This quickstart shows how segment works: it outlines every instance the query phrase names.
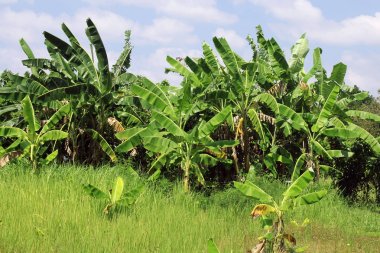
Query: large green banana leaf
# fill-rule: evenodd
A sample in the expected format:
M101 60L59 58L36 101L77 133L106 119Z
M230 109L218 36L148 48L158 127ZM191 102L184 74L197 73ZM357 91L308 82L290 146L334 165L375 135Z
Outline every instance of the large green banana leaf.
M238 61L237 55L233 52L225 38L220 38L214 37L213 40L214 44L216 48L231 76L233 76L235 80L231 89L235 94L239 94L243 92L244 92L243 85L243 80L242 76L240 72L240 67Z
M266 141L267 141L267 137L264 132L264 128L263 127L256 111L254 108L250 108L252 109L249 109L247 114L251 121L253 128L258 134L261 140Z
M127 152L131 150L135 147L141 144L141 138L140 134L144 131L146 131L146 128L145 128L133 127L135 128L126 129L125 131L117 133L116 136L118 139L124 141L114 149L118 152Z
M262 93L258 95L254 98L254 101L263 103L264 104L270 108L276 115L279 113L279 108L278 104L276 100L271 94L267 93Z
M150 105L151 105L153 109L161 111L167 113L173 117L175 118L174 108L173 107L171 103L162 90L160 89L154 84L145 78L143 78L143 82L144 86L133 84L131 86L131 91L138 96L144 100Z
M303 69L304 63L305 58L309 51L308 42L308 41L305 36L307 35L303 34L300 39L296 42L296 44L292 46L291 50L292 56L289 63L289 68L292 73L297 73Z
M380 123L380 115L379 115L372 113L363 111L353 110L349 110L345 112L346 114L347 115L351 117L355 117L366 120L369 120Z
M68 137L68 133L60 130L50 130L43 134L41 134L38 140L40 141L38 142L44 142L48 141L59 140L64 139Z
M332 160L332 158L329 152L327 152L327 150L317 141L313 139L310 142L312 147L315 152L316 153L327 159Z
M178 61L175 59L169 56L168 55L166 59L169 64L174 67L175 70L185 78L193 81L195 86L201 86L201 83L197 77L193 72L189 70Z
M179 148L179 145L175 142L167 138L158 136L153 136L149 137L144 137L143 140L144 147L148 150L156 153L160 153L163 154L168 153Z
M97 57L98 67L100 78L100 86L102 93L103 94L104 94L110 91L112 87L111 77L109 69L109 66L108 59L104 45L96 27L90 18L86 20L87 23L86 34L88 38L91 43L95 48L96 55Z
M273 198L263 190L254 184L249 181L244 182L246 183L236 182L235 180L234 184L235 188L236 188L245 195L253 198L260 201L261 202L272 202L273 200Z
M218 126L224 122L231 113L231 108L232 107L228 106L226 107L214 116L207 122L201 126L200 127L199 131L200 137L203 137L208 136L216 130Z
M167 131L176 136L186 138L187 136L186 132L185 132L172 120L168 117L162 113L157 111L152 111L152 119L156 120L159 125L167 130Z
M202 46L203 50L203 54L205 58L205 60L208 66L211 70L214 75L220 74L219 73L219 65L218 60L213 52L212 48L207 43L203 42Z
M70 104L67 104L62 107L50 117L50 119L46 122L41 131L40 134L42 134L52 129L62 118L70 113L71 109Z
M35 119L35 114L33 106L29 96L27 96L22 100L23 114L24 118L27 123L28 123L29 133L32 136L34 136L36 131L38 131L40 126L36 118Z
M316 122L311 128L313 132L317 132L328 123L329 118L332 116L333 107L335 106L336 100L339 93L340 89L338 85L335 85L331 91L328 97L325 102Z
M301 116L292 109L282 104L278 104L279 108L279 115L281 115L282 119L286 122L293 128L297 130L301 130L308 131L307 128L307 124Z
M283 194L285 198L294 198L298 196L302 193L303 190L305 190L309 183L313 180L314 176L314 171L310 168L309 168L298 178L293 182Z
M26 132L19 128L13 127L0 127L0 136L9 137L14 137L18 138L25 139L29 136L28 135Z
M294 204L295 206L308 205L316 203L320 201L328 192L327 190L322 190L316 192L310 193L303 195L300 196L295 199L294 200Z

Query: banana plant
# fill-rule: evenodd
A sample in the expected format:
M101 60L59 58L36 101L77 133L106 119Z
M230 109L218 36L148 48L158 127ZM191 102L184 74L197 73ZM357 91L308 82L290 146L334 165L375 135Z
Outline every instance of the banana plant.
M239 182L234 182L234 186L242 193L246 196L250 197L259 202L252 210L251 215L254 218L261 218L263 226L266 232L263 236L259 237L259 242L251 252L274 252L278 253L283 252L293 252L296 248L296 240L291 234L286 231L285 226L284 217L287 212L301 206L310 205L318 202L327 194L327 190L322 190L314 192L303 194L303 192L313 180L315 174L312 168L308 168L301 176L292 175L293 179L289 187L282 194L283 197L281 201L276 201L274 197L270 195L254 184L249 181L243 183ZM298 248L296 252L301 252L301 248Z
M226 39L214 37L213 42L222 62L217 58L212 49L207 43L203 43L203 53L204 57L196 60L189 57L184 58L186 66L179 61L171 57L167 57L167 61L172 67L170 71L176 72L184 77L184 82L190 82L197 90L197 96L200 101L207 101L207 109L217 112L228 106L233 108L232 114L228 119L228 123L230 127L227 131L232 130L231 139L240 140L242 153L240 158L236 149L232 147L232 156L234 160L234 165L237 176L243 172L248 172L250 165L252 153L250 149L251 144L250 140L254 139L256 144L266 150L270 145L271 132L260 119L261 115L269 117L262 112L257 104L271 101L278 102L273 98L268 98L271 94L266 94L265 98L259 95L265 92L265 89L258 84L262 77L262 63L255 60L246 61L235 52L231 48ZM278 105L269 106L270 110L274 109ZM239 163L243 160L243 166ZM272 114L276 113L271 111Z
M68 137L68 133L64 131L54 129L62 118L70 113L70 105L66 104L57 111L41 126L39 121L36 117L33 105L28 95L22 101L22 110L24 119L27 124L26 130L16 127L0 127L0 136L7 138L16 138L16 141L8 148L8 151L14 151L18 145L24 155L28 155L31 162L33 170L36 172L40 156L46 152L47 148L45 144L47 142L55 141L67 138ZM44 159L44 163L48 163L54 159L58 155L58 150L55 150Z
M141 184L133 189L126 192L124 192L124 181L121 177L117 177L114 183L114 187L107 192L103 191L96 187L90 184L84 185L83 186L84 191L89 195L94 198L99 199L106 200L107 204L103 210L103 213L107 215L112 214L117 208L122 206L127 207L133 205L141 195L144 189L144 185Z
M195 112L199 112L197 101L192 100L191 92L184 92L181 98L176 100L174 96L170 98L159 86L154 84L144 77L140 85L135 84L130 88L152 111L150 124L144 128L139 127L131 128L117 134L116 137L123 141L120 145L116 147L116 151L121 152L127 152L137 145L142 144L147 150L157 154L156 160L152 163L151 168L159 168L164 165L171 166L178 164L183 172L183 185L185 193L190 190L190 179L191 173L195 174L199 182L203 185L205 184L202 170L204 165L209 166L214 165L220 161L227 161L222 149L237 145L239 142L226 140L215 141L209 136L231 115L231 107L227 107L220 111L207 121L201 120L195 123L189 124L189 120L191 119Z

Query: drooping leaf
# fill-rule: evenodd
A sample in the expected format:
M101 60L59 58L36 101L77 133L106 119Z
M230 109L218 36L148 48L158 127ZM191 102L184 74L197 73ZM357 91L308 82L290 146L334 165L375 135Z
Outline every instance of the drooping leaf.
M39 140L39 142L42 142L51 141L64 139L68 137L68 133L60 130L51 130L44 133L45 134L40 135Z
M161 89L160 89L154 84L147 79L143 77L143 82L144 86L133 84L131 86L131 91L135 94L140 97L144 100L156 110L159 110L173 116L174 115L174 109L169 100Z
M157 136L153 136L151 137L144 137L143 140L144 147L148 150L152 151L153 152L164 154L164 153L168 153L178 148L178 144L171 140L167 138Z
M302 117L293 110L290 108L282 104L279 104L279 113L284 121L288 123L291 127L297 130L302 130L300 129L307 131L307 124Z
M99 199L107 199L109 198L108 194L107 194L96 187L90 184L86 185L83 185L83 187L84 191L92 197Z
M201 83L195 74L188 69L175 59L169 56L168 55L166 59L169 64L175 68L175 70L185 78L194 82L194 86L201 86Z
M57 156L58 154L58 150L56 150L54 151L47 156L44 160L45 164L46 165L53 161Z
M56 112L55 112L45 124L42 129L40 133L41 134L42 134L48 131L58 123L62 118L70 113L71 109L70 104L67 104L63 106Z
M127 206L134 204L138 199L141 195L145 189L145 185L143 184L141 184L139 185L133 189L125 193L122 197L117 203L117 204Z
M102 150L108 155L111 160L111 161L115 162L117 159L116 155L109 143L105 140L103 136L102 136L96 131L92 129L87 129L86 131L90 134L91 138L98 143Z
M124 141L114 149L116 150L114 151L121 152L128 152L141 143L141 138L140 134L144 131L146 131L146 128L133 127L135 128L126 129L125 131L117 133L115 136L120 140Z
M378 115L373 113L362 111L354 110L350 110L345 112L346 114L347 115L351 117L355 117L366 120L369 120L380 123L380 115Z
M263 103L269 107L275 114L278 114L279 112L279 108L278 104L276 100L271 94L267 93L262 93L258 95L254 98L254 101Z
M235 188L236 188L245 195L249 197L251 197L262 202L270 202L272 201L272 197L260 188L249 181L247 181L244 183L234 181L234 184Z
M154 110L153 112L152 110L152 119L156 120L160 126L161 126L167 130L167 131L176 136L186 138L187 135L185 131L182 129L172 120L168 117L162 113Z
M304 153L300 155L295 164L291 178L291 182L293 182L299 177L301 168L302 168L305 163L307 158L307 154L305 153Z
M276 209L272 206L267 204L260 204L255 206L251 213L251 216L254 218L256 218L260 216L267 215L271 213L275 212Z
M354 124L350 123L348 127L346 127L350 130L351 130L357 134L357 138L359 138L361 139L369 145L377 155L380 155L380 144L378 140L371 134L367 131L361 127L358 126Z
M230 114L231 112L231 108L232 107L228 106L219 112L207 122L201 126L200 125L199 132L200 136L204 136L202 137L208 136L216 130L218 126L224 122Z
M310 193L303 195L300 196L295 199L294 200L294 205L297 206L304 205L308 205L316 203L320 201L328 192L327 190L323 190L311 193Z
M27 138L28 134L26 132L19 128L13 127L0 127L0 136L9 137L15 137L23 139Z
M325 148L317 141L313 139L313 140L310 141L310 142L312 146L314 151L318 154L327 159L332 160L332 158Z

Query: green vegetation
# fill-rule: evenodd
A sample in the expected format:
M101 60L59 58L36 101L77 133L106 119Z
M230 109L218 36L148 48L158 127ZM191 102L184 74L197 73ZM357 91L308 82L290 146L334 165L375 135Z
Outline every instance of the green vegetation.
M67 41L45 31L44 36L49 58L37 58L24 39L19 42L27 58L21 63L29 69L23 76L5 70L0 79L0 167L10 162L14 165L1 170L0 190L6 198L0 208L0 251L11 251L126 252L200 252L205 251L238 252L251 248L259 233L257 225L247 226L249 217L245 215L253 204L237 193L233 185L245 194L259 201L252 216L261 216L269 232L259 239L267 252L301 251L298 245L310 246L310 252L372 252L377 249L372 242L379 239L379 214L366 209L346 205L338 193L353 201L366 202L371 205L380 203L380 142L378 129L380 125L379 102L367 93L345 84L346 64L335 64L329 75L322 66L322 49L314 48L312 69L305 69L304 63L310 49L305 34L291 47L289 59L274 38L266 39L261 27L257 27L256 38L246 37L253 53L249 59L244 59L233 50L225 38L213 37L213 46L202 43L203 56L196 58L167 56L170 67L165 71L177 73L184 78L179 86L172 86L166 80L155 84L147 78L128 72L132 56L131 31L125 31L125 46L112 68L100 35L92 19L87 19L86 34L92 53L87 52L66 25L61 25ZM33 173L28 173L27 160L32 164ZM284 230L285 223L287 230L301 235L291 235ZM305 227L308 218L312 225ZM114 187L108 190L113 181Z
M126 187L130 189L139 185L140 181L123 166L110 167L106 166L96 170L86 167L69 167L53 166L44 170L38 175L31 175L28 170L21 169L19 165L10 165L0 171L0 191L2 195L2 203L0 207L0 252L7 252L179 252L207 252L207 240L212 237L221 252L243 252L253 247L262 231L261 226L249 216L252 206L259 203L242 195L239 191L232 188L207 195L200 193L183 194L181 183L173 184L164 180L150 184L135 204L119 213L111 219L101 213L106 203L92 198L82 189L82 184L95 184L104 189L113 184L116 177L120 176L125 182ZM380 219L379 214L364 207L348 206L332 189L329 194L318 203L289 212L284 217L289 229L297 239L297 245L308 246L307 252L378 252L378 246ZM277 200L286 187L280 182L259 179L252 181ZM308 191L318 190L327 183L321 179L320 186L308 187ZM311 222L305 227L295 225L303 222L306 216Z

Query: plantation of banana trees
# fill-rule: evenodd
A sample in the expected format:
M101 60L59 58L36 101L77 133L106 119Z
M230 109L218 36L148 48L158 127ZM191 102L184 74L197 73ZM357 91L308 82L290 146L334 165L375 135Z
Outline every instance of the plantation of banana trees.
M225 38L214 37L212 45L202 43L203 56L199 58L168 56L166 72L173 72L182 77L182 83L178 86L152 82L149 78L128 72L133 48L130 42L131 31L126 31L124 48L116 62L110 63L100 35L94 23L88 18L86 32L91 52L86 51L66 25L62 23L63 39L44 31L45 44L49 58L38 58L24 39L20 39L20 45L25 54L22 64L29 69L24 75L16 74L11 71L4 71L1 77L0 96L0 157L17 160L28 159L33 165L33 170L39 171L49 162L99 165L105 163L132 163L148 176L159 176L182 180L185 191L207 187L219 182L230 183L234 180L243 181L247 173L293 181L310 168L316 174L315 180L324 175L332 175L339 170L338 164L355 156L353 142L359 141L368 147L371 159L380 159L380 136L374 136L366 129L355 123L358 119L380 123L380 115L355 109L351 105L368 99L368 93L359 91L345 84L346 65L338 62L328 74L322 63L322 49L317 48L312 51L312 66L308 69L304 62L310 51L306 36L302 35L291 48L289 59L274 38L266 38L261 28L257 26L256 37L247 36L247 42L251 49L251 58L245 59L236 53ZM380 201L380 189L377 196Z

